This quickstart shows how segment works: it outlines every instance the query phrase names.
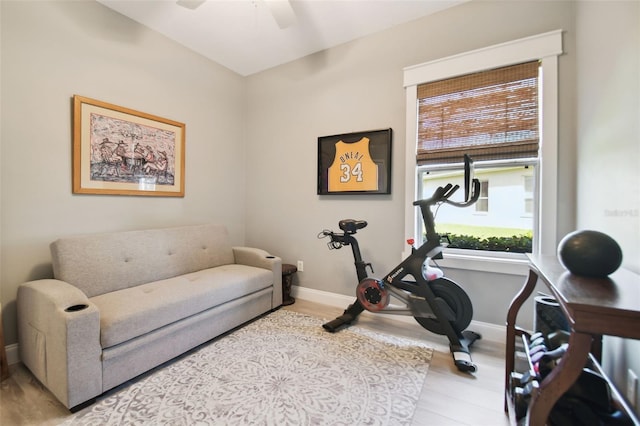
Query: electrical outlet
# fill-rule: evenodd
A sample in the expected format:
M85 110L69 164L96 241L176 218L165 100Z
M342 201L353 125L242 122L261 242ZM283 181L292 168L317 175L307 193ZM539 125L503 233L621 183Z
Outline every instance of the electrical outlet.
M627 376L627 389L626 396L630 404L636 409L638 408L637 394L638 386L638 378L632 369L628 369Z
M302 260L298 260L297 263L297 269L299 272L303 272L304 271L304 267L303 262Z

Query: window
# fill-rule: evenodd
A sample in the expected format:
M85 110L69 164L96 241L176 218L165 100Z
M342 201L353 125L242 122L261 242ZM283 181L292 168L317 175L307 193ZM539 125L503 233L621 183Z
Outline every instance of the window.
M527 195L523 175L528 174L533 175L535 168L535 159L527 159L524 165L510 163L502 165L498 162L493 162L494 166L476 169L475 176L480 182L479 198L473 206L466 208L461 208L446 204L440 205L434 213L436 218L436 231L441 235L448 235L449 247L466 251L471 250L511 253L531 253L533 246L533 216L525 214L523 202ZM464 174L462 169L429 170L423 166L418 168L418 198L428 198L439 187L450 183L462 186ZM463 191L459 190L452 198L453 201L463 202ZM424 240L426 231L422 231L416 240L421 244Z
M533 63L539 65L539 76L537 80L540 92L538 136L532 139L530 129L519 128L503 133L502 140L512 144L512 150L521 152L495 158L493 147L473 147L485 150L470 153L476 162L476 177L485 182L486 203L481 203L478 209L485 209L488 218L494 210L508 206L518 211L517 218L531 220L532 234L536 236L532 249L533 253L554 254L556 249L557 139L557 121L558 57L562 52L562 30L550 32L461 54L406 68L404 72L404 84L406 91L407 129L406 151L405 226L407 235L413 235L418 239L422 233L422 226L411 203L422 196L422 191L428 191L429 183L442 173L458 173L462 176L461 165L462 155L470 146L447 145L437 152L437 146L431 146L432 155L420 158L421 138L423 129L419 127L421 88L427 84L525 63ZM508 272L510 262L500 261L502 255L466 251L463 256L451 252L445 258L445 266L501 272ZM508 172L521 177L513 179L514 185L507 185L511 194L509 203L504 204L495 202L498 196L507 196L506 188L500 195L500 174ZM470 127L465 125L456 127L455 118L447 129L435 132L453 132ZM437 211L436 225L441 224L445 206ZM457 208L461 211L470 210L477 218L484 217L486 213L477 213L471 208L463 209ZM481 115L475 118L476 122L490 123ZM457 142L464 141L463 134L454 137ZM496 138L489 137L481 141L496 142ZM531 150L531 142L540 144ZM517 268L517 273L522 273L522 268ZM515 147L518 136L521 140Z
M491 170L481 170L480 183L480 195L471 212L486 213L481 217L452 206L439 209L438 232L448 234L451 247L470 250L499 251L513 253L532 252L533 225L531 220L523 220L522 204L513 202L524 197L523 180L518 168L513 168L513 161L535 165L538 159L539 139L538 135L539 99L538 81L539 61L530 61L525 63L506 66L442 80L420 84L418 88L417 147L416 162L418 169L418 185L430 190L418 193L419 198L428 198L436 187L447 185L446 178L420 173L431 165L444 170L458 170L464 153L469 154L477 164L491 163ZM434 179L434 186L421 181ZM491 198L489 192L490 181L492 189ZM490 213L489 202L494 206Z

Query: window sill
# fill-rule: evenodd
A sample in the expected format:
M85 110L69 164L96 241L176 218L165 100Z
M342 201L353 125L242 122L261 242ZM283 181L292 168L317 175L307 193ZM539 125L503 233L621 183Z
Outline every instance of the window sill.
M470 254L454 253L446 251L443 254L444 258L436 261L440 267L447 268L478 271L504 274L522 276L527 276L529 268L529 262L525 255L511 255L507 256L500 254L495 256L489 255L484 255L477 252Z

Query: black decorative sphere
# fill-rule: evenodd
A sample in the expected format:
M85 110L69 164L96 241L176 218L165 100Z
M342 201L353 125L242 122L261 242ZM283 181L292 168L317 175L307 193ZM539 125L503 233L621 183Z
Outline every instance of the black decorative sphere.
M590 230L582 230L567 234L561 241L558 246L558 257L563 266L571 272L577 275L604 278L618 269L622 262L622 250L616 241L608 235L601 232Z

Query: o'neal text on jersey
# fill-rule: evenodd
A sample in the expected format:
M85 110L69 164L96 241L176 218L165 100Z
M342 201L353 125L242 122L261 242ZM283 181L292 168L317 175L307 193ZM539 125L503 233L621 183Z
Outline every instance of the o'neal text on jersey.
M356 152L350 151L352 152L346 152L342 154L339 158L342 163L344 163L349 160L353 160L360 161L364 158L364 154L361 153L357 151Z

